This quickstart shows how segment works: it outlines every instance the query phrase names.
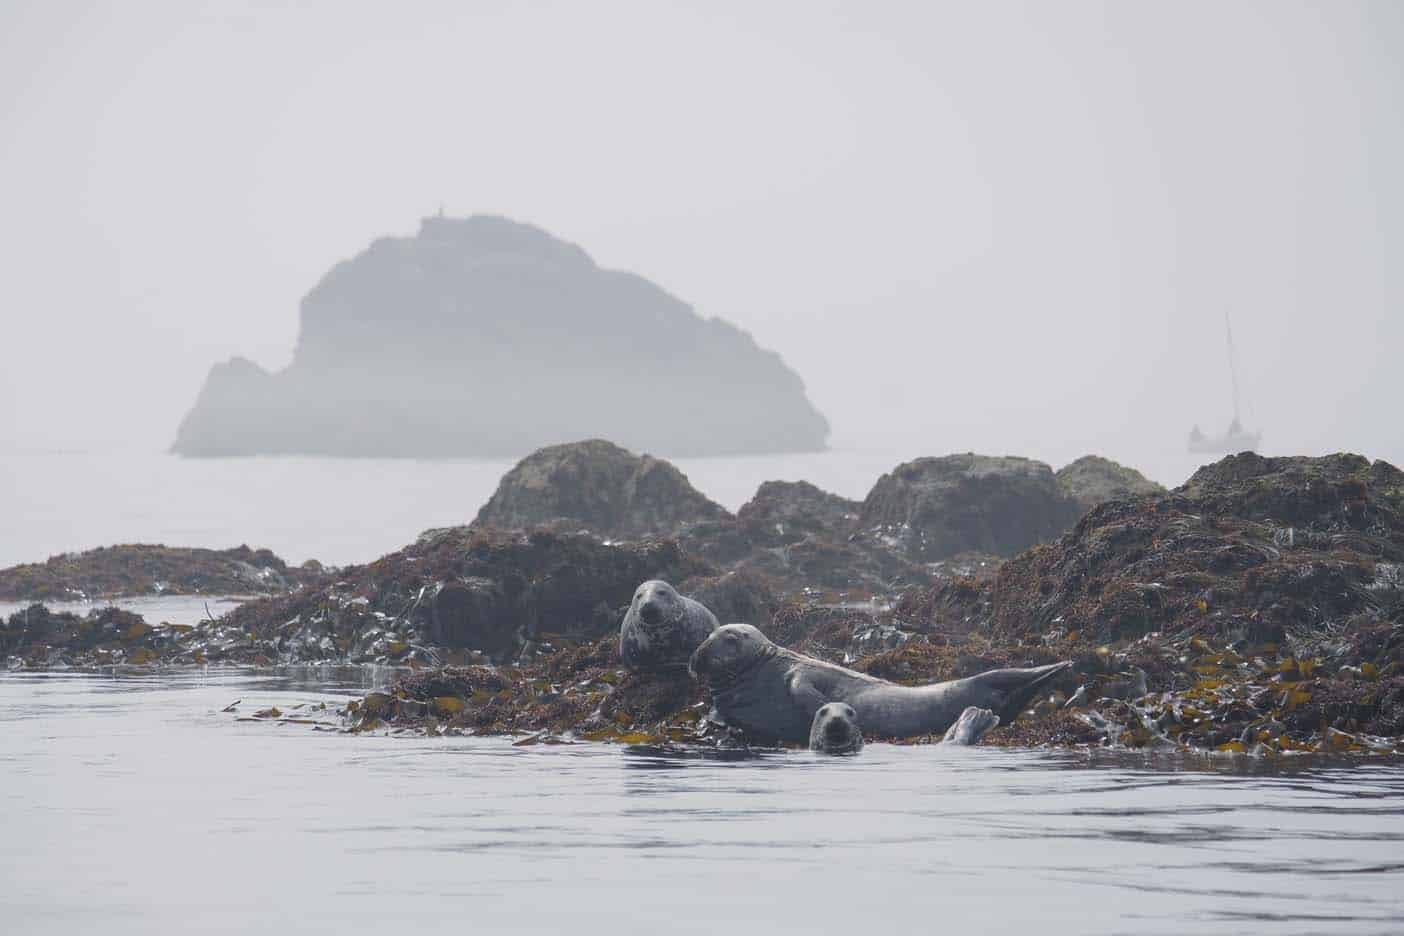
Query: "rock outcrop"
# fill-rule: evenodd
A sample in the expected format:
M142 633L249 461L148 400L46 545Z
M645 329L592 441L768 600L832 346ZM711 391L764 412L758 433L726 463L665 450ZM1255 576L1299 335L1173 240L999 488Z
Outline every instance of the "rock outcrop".
M39 605L14 614L0 634L0 649L12 656L11 666L100 665L123 662L285 664L323 661L420 665L431 662L528 660L562 647L614 633L638 583L651 578L684 579L718 575L716 568L685 555L674 540L611 544L589 534L499 532L460 527L427 531L414 543L364 566L351 566L298 591L249 601L216 620L198 625L130 626L141 619L115 609L98 609L86 615L52 614Z
M1089 687L1148 679L1149 697L1136 702L1084 692L1081 703L1097 707L1096 722L1116 740L1137 747L1187 743L1230 750L1374 750L1377 735L1398 739L1404 728L1404 471L1346 453L1318 458L1269 458L1244 452L1200 469L1185 485L1164 494L1110 501L1093 509L1061 540L1034 548L1006 562L992 582L944 581L904 597L894 612L908 627L946 641L974 632L997 646L1039 645L1082 660Z
M926 581L929 573L886 538L854 536L860 505L804 482L767 481L762 484L753 498L741 507L734 518L698 523L680 531L680 539L690 552L714 564L770 583L779 594L795 594L806 591L833 593L851 598L865 598Z
M364 566L345 569L335 584L277 599L248 603L231 612L227 620L253 634L274 638L296 636L296 641L282 640L278 649L303 653L310 638L334 637L323 658L377 659L384 654L374 643L383 638L424 659L480 654L496 660L515 660L521 652L534 653L552 641L589 639L615 631L638 583L655 577L679 581L695 575L716 573L711 566L685 555L673 540L609 544L590 534L559 534L543 529L528 533L452 528L425 532L416 543Z
M772 597L810 589L865 597L925 581L926 570L882 538L852 538L860 505L804 482L768 481L734 516L698 492L675 466L663 459L637 455L601 439L544 448L523 459L502 480L490 501L480 509L473 525L483 529L585 531L604 537L628 539L651 536L676 537L688 554L735 575L727 579L723 615L735 604L736 618L753 624L763 608L772 608ZM748 583L739 593L737 582Z
M825 445L828 424L809 402L799 377L773 352L758 347L748 334L717 318L707 319L641 276L599 268L584 251L537 228L498 217L426 218L415 237L380 238L361 254L334 267L302 301L300 334L293 361L283 372L271 373L240 357L214 367L173 443L174 452L195 456L282 453L383 456L515 455L569 439L608 437L632 449L682 455L819 450Z
M809 536L817 535L842 539L855 528L861 504L822 490L808 482L767 481L762 484L752 498L737 511L737 519L756 539L773 544L798 542Z
M20 565L0 570L0 601L86 600L117 596L160 594L207 594L238 595L278 593L318 580L323 575L320 565L312 561L299 568L290 567L268 549L251 549L246 545L224 550L130 543L51 557L46 562Z
M1148 479L1138 471L1097 455L1086 455L1055 472L1057 483L1066 495L1077 501L1085 511L1107 501L1123 497L1162 493L1166 490L1162 485Z
M694 523L687 530L725 528L753 549L728 571L699 558L673 538L610 543L589 534L464 528L430 531L403 550L292 593L260 599L198 626L152 625L125 610L98 609L82 617L34 606L12 614L0 631L0 654L9 668L207 663L378 662L417 668L395 687L347 704L336 723L349 729L528 734L516 743L604 739L630 744L735 747L747 739L706 720L707 700L686 673L634 674L623 672L616 628L636 584L654 576L675 581L724 619L753 621L780 644L907 684L968 676L990 668L1075 660L1075 670L1012 725L999 727L986 743L1077 744L1273 756L1293 752L1404 754L1404 471L1353 455L1277 459L1242 453L1206 467L1175 491L1114 499L1094 508L1066 535L1010 558L991 576L933 575L892 604L778 595L771 578L749 566L758 557L832 549L852 559L866 534L833 541L851 522L849 506L814 488L767 485L759 507L732 518ZM811 530L782 546L757 545L780 514ZM491 661L511 666L431 666Z
M1245 452L1200 469L1184 486L1151 498L1111 501L1089 512L1066 539L1028 551L1003 566L992 585L990 627L997 633L1031 637L1052 630L1078 631L1099 642L1138 637L1152 631L1202 630L1253 642L1279 643L1290 637L1303 641L1350 621L1356 629L1404 619L1404 474L1389 464L1346 454L1317 458L1269 458Z
M502 529L527 529L543 526L588 530L601 536L630 537L674 533L692 523L730 518L730 513L698 492L672 463L648 455L638 456L606 440L591 440L544 448L523 459L503 477L491 499L480 509L474 525Z
M891 540L917 561L931 562L970 552L1009 556L1035 544L1054 539L1071 527L1081 513L1080 505L1061 490L1049 465L1025 458L958 454L935 458L923 458L900 465L880 478L863 503L858 523L863 530Z

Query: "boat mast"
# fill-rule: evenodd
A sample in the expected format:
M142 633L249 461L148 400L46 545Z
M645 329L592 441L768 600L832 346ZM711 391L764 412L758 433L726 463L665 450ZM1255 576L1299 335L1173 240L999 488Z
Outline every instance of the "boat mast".
M1225 321L1230 373L1233 399L1234 421L1235 426L1240 425L1239 400L1239 392L1236 374L1231 326L1228 309L1225 309Z

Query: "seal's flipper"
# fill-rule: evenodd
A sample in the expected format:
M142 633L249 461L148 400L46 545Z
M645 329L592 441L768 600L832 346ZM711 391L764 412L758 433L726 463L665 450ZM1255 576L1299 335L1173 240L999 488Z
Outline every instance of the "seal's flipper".
M990 707L999 716L1000 724L1008 725L1020 714L1040 691L1073 666L1072 660L1033 668L1012 668L989 671L973 678L986 688L994 691L1003 701Z
M960 745L972 745L978 742L988 731L1001 723L1001 718L988 709L971 706L965 709L955 723L947 731L941 742Z

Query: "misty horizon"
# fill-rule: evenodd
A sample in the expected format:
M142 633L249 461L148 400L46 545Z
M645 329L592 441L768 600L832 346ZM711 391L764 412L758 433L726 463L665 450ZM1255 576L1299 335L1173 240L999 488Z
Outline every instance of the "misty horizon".
M0 913L9 933L332 932L745 933L1032 929L1042 934L1387 930L1404 913L1404 432L1396 409L1404 394L1404 0L991 0L774 0L764 3L531 0L4 0L0 24L0 699L4 744Z
M502 214L583 246L603 267L634 272L782 355L831 425L831 447L922 454L968 451L1029 455L1060 464L1094 451L1168 479L1192 426L1217 434L1233 416L1222 321L1232 315L1246 426L1262 431L1265 454L1315 454L1339 449L1404 462L1404 443L1391 410L1404 382L1389 364L1401 340L1400 181L1387 167L1401 162L1399 47L1404 14L1387 3L1321 7L1274 4L1133 9L1109 5L900 8L803 5L737 12L620 5L601 10L474 8L429 4L389 16L362 4L298 8L21 6L5 13L1 150L7 255L23 260L0 287L7 342L0 438L8 451L166 449L210 365L240 355L273 372L292 360L300 301L326 271L379 237L409 233L424 215Z

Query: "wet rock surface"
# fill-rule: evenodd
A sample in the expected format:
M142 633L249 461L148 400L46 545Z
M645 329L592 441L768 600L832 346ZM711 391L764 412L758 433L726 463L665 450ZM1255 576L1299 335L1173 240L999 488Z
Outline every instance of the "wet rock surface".
M827 492L808 482L767 481L762 484L752 498L737 511L736 520L756 542L766 545L780 545L800 542L813 536L842 537L856 529L861 503Z
M729 519L731 514L696 490L681 471L665 460L635 454L605 440L591 440L541 449L521 461L503 478L491 499L478 511L475 526L502 529L527 529L543 526L587 530L602 536L632 537L673 533L694 522Z
M1006 562L991 582L945 581L903 597L896 611L929 634L986 635L997 646L1044 646L1076 660L1088 688L1074 706L1103 736L1131 746L1183 745L1229 750L1359 750L1394 747L1399 714L1395 680L1404 675L1404 591L1398 573L1404 550L1404 475L1392 466L1348 454L1316 458L1270 458L1244 453L1203 468L1183 486L1165 494L1108 502L1095 509L1058 542L1034 548ZM1104 687L1134 680L1144 672L1148 693L1137 700Z
M51 557L46 562L20 565L0 570L0 600L21 601L39 600L66 601L155 594L269 594L288 591L323 578L324 570L315 560L293 568L269 550L242 546L225 550L173 547L154 544L116 545Z
M614 633L639 581L660 577L679 581L717 570L685 554L674 540L651 540L615 544L587 534L505 533L463 527L428 531L415 543L365 566L349 566L327 581L286 594L254 600L197 627L163 628L173 639L160 645L160 663L281 663L338 662L416 665L471 660L510 662L550 653L556 648ZM37 628L40 620L23 611L9 617L5 646L49 647L45 654L7 652L13 665L101 665L109 660L95 653L84 622L99 613L55 615L69 622L66 628Z
M1084 512L1106 501L1130 496L1164 493L1165 487L1148 479L1138 471L1097 455L1088 455L1080 458L1057 471L1055 476L1059 488L1078 503Z
M860 527L883 536L917 561L930 562L973 551L1008 557L1035 544L1053 539L1072 526L1081 514L1081 506L1060 488L1049 465L1025 458L964 454L914 460L899 466L879 479L861 506Z
M1016 721L993 730L983 743L1097 745L1266 756L1303 752L1404 753L1404 584L1397 573L1404 554L1404 476L1391 466L1348 455L1317 459L1269 459L1243 454L1205 468L1177 491L1107 502L1058 542L1033 548L1003 564L994 575L946 578L887 603L784 602L762 627L773 641L901 684L916 684L963 677L1001 666L1031 666L1073 658L1075 670ZM658 684L621 681L606 642L585 653L593 668L577 680L578 705L600 714L585 731L634 743L733 746L746 739L707 720L707 705L679 675L670 697ZM530 741L584 737L556 716L503 698L490 722L472 729L531 731ZM548 669L532 666L516 676L541 692L563 691ZM605 712L630 714L608 726L600 723ZM412 716L396 723L415 727L422 723Z
M11 668L205 663L372 662L404 666L405 676L392 690L359 700L341 713L348 729L517 734L521 744L589 739L648 745L745 746L747 738L709 719L707 697L682 667L630 674L619 659L618 625L638 583L660 577L705 604L724 622L747 620L783 646L900 683L917 684L1072 659L1075 668L1013 723L995 728L981 743L1103 745L1269 756L1306 752L1404 753L1404 472L1353 455L1273 459L1244 453L1205 467L1179 489L1111 500L1095 508L1063 536L1002 561L967 554L924 565L921 584L840 597L816 587L789 590L753 562L767 551L862 540L847 504L813 488L771 487L771 507L692 525L682 537L616 542L587 534L457 528L429 531L405 549L293 592L260 599L196 627L167 627L112 608L77 616L34 606L11 616L0 631L0 649ZM729 567L698 555L696 531L716 523L747 545Z
M778 594L825 593L835 598L860 598L891 592L909 584L927 581L929 572L920 562L907 555L900 544L890 538L864 535L858 531L859 503L834 495L806 482L763 482L754 497L740 508L734 518L696 524L679 532L686 549L720 566L769 583Z

